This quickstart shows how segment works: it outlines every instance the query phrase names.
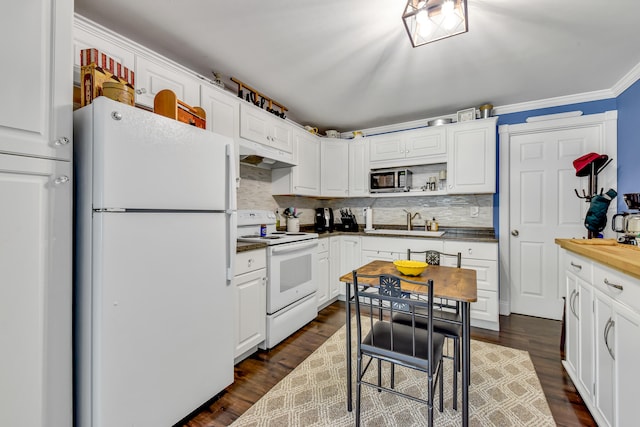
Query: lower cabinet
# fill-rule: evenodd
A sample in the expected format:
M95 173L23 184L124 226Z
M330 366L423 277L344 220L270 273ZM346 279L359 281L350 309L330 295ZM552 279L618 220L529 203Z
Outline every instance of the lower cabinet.
M323 307L329 302L330 274L329 241L328 238L319 239L318 246L318 267L317 271L318 289L316 293L317 299L317 305L319 309Z
M234 351L235 363L237 363L252 353L256 351L258 344L265 340L266 310L266 283L267 279L266 268L266 251L262 249L253 251L241 252L236 255L236 275L233 281L235 323L234 334Z
M329 283L329 298L332 299L341 295L345 295L344 283L340 282L339 277L341 276L340 263L341 236L329 236L329 270L330 274Z
M601 426L637 426L635 406L637 399L635 395L637 385L640 381L640 368L637 362L640 357L640 280L586 258L563 250L567 291L565 325L566 347L564 366L597 423Z

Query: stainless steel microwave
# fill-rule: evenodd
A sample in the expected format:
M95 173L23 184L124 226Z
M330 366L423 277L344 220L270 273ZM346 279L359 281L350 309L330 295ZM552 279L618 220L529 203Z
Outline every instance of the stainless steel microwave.
M412 178L412 171L406 168L394 168L390 169L385 169L371 170L369 176L369 190L371 193L394 192L406 192L410 191Z

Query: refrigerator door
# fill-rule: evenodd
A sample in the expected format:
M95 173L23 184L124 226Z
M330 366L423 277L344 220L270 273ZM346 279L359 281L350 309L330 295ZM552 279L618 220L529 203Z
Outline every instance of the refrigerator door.
M231 138L193 127L177 121L100 96L92 103L93 171L93 209L145 209L216 210L235 209L230 200L229 188L235 185L235 173L229 166L236 163L227 160L232 151L227 147L234 145Z
M227 255L219 241L225 233L225 215L216 213L143 212L113 213L94 213L92 300L92 377L91 394L81 389L79 397L93 396L92 409L93 425L108 426L142 425L165 426L173 425L233 382L233 344L231 322L232 294L224 273Z

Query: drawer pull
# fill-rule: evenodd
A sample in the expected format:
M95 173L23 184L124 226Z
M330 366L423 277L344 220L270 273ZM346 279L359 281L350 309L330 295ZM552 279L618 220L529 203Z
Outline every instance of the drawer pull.
M576 264L572 261L571 260L570 265L573 267L579 269L577 270L581 270L582 268L582 266L578 264Z
M623 286L621 285L609 282L607 278L605 278L604 281L605 284L610 287L614 288L618 290L623 291Z

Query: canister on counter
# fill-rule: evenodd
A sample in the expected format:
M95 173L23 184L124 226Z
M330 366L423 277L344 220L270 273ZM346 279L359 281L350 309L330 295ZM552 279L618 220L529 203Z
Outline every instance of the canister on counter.
M266 224L261 224L260 227L260 235L261 237L265 237L267 234L267 228Z

